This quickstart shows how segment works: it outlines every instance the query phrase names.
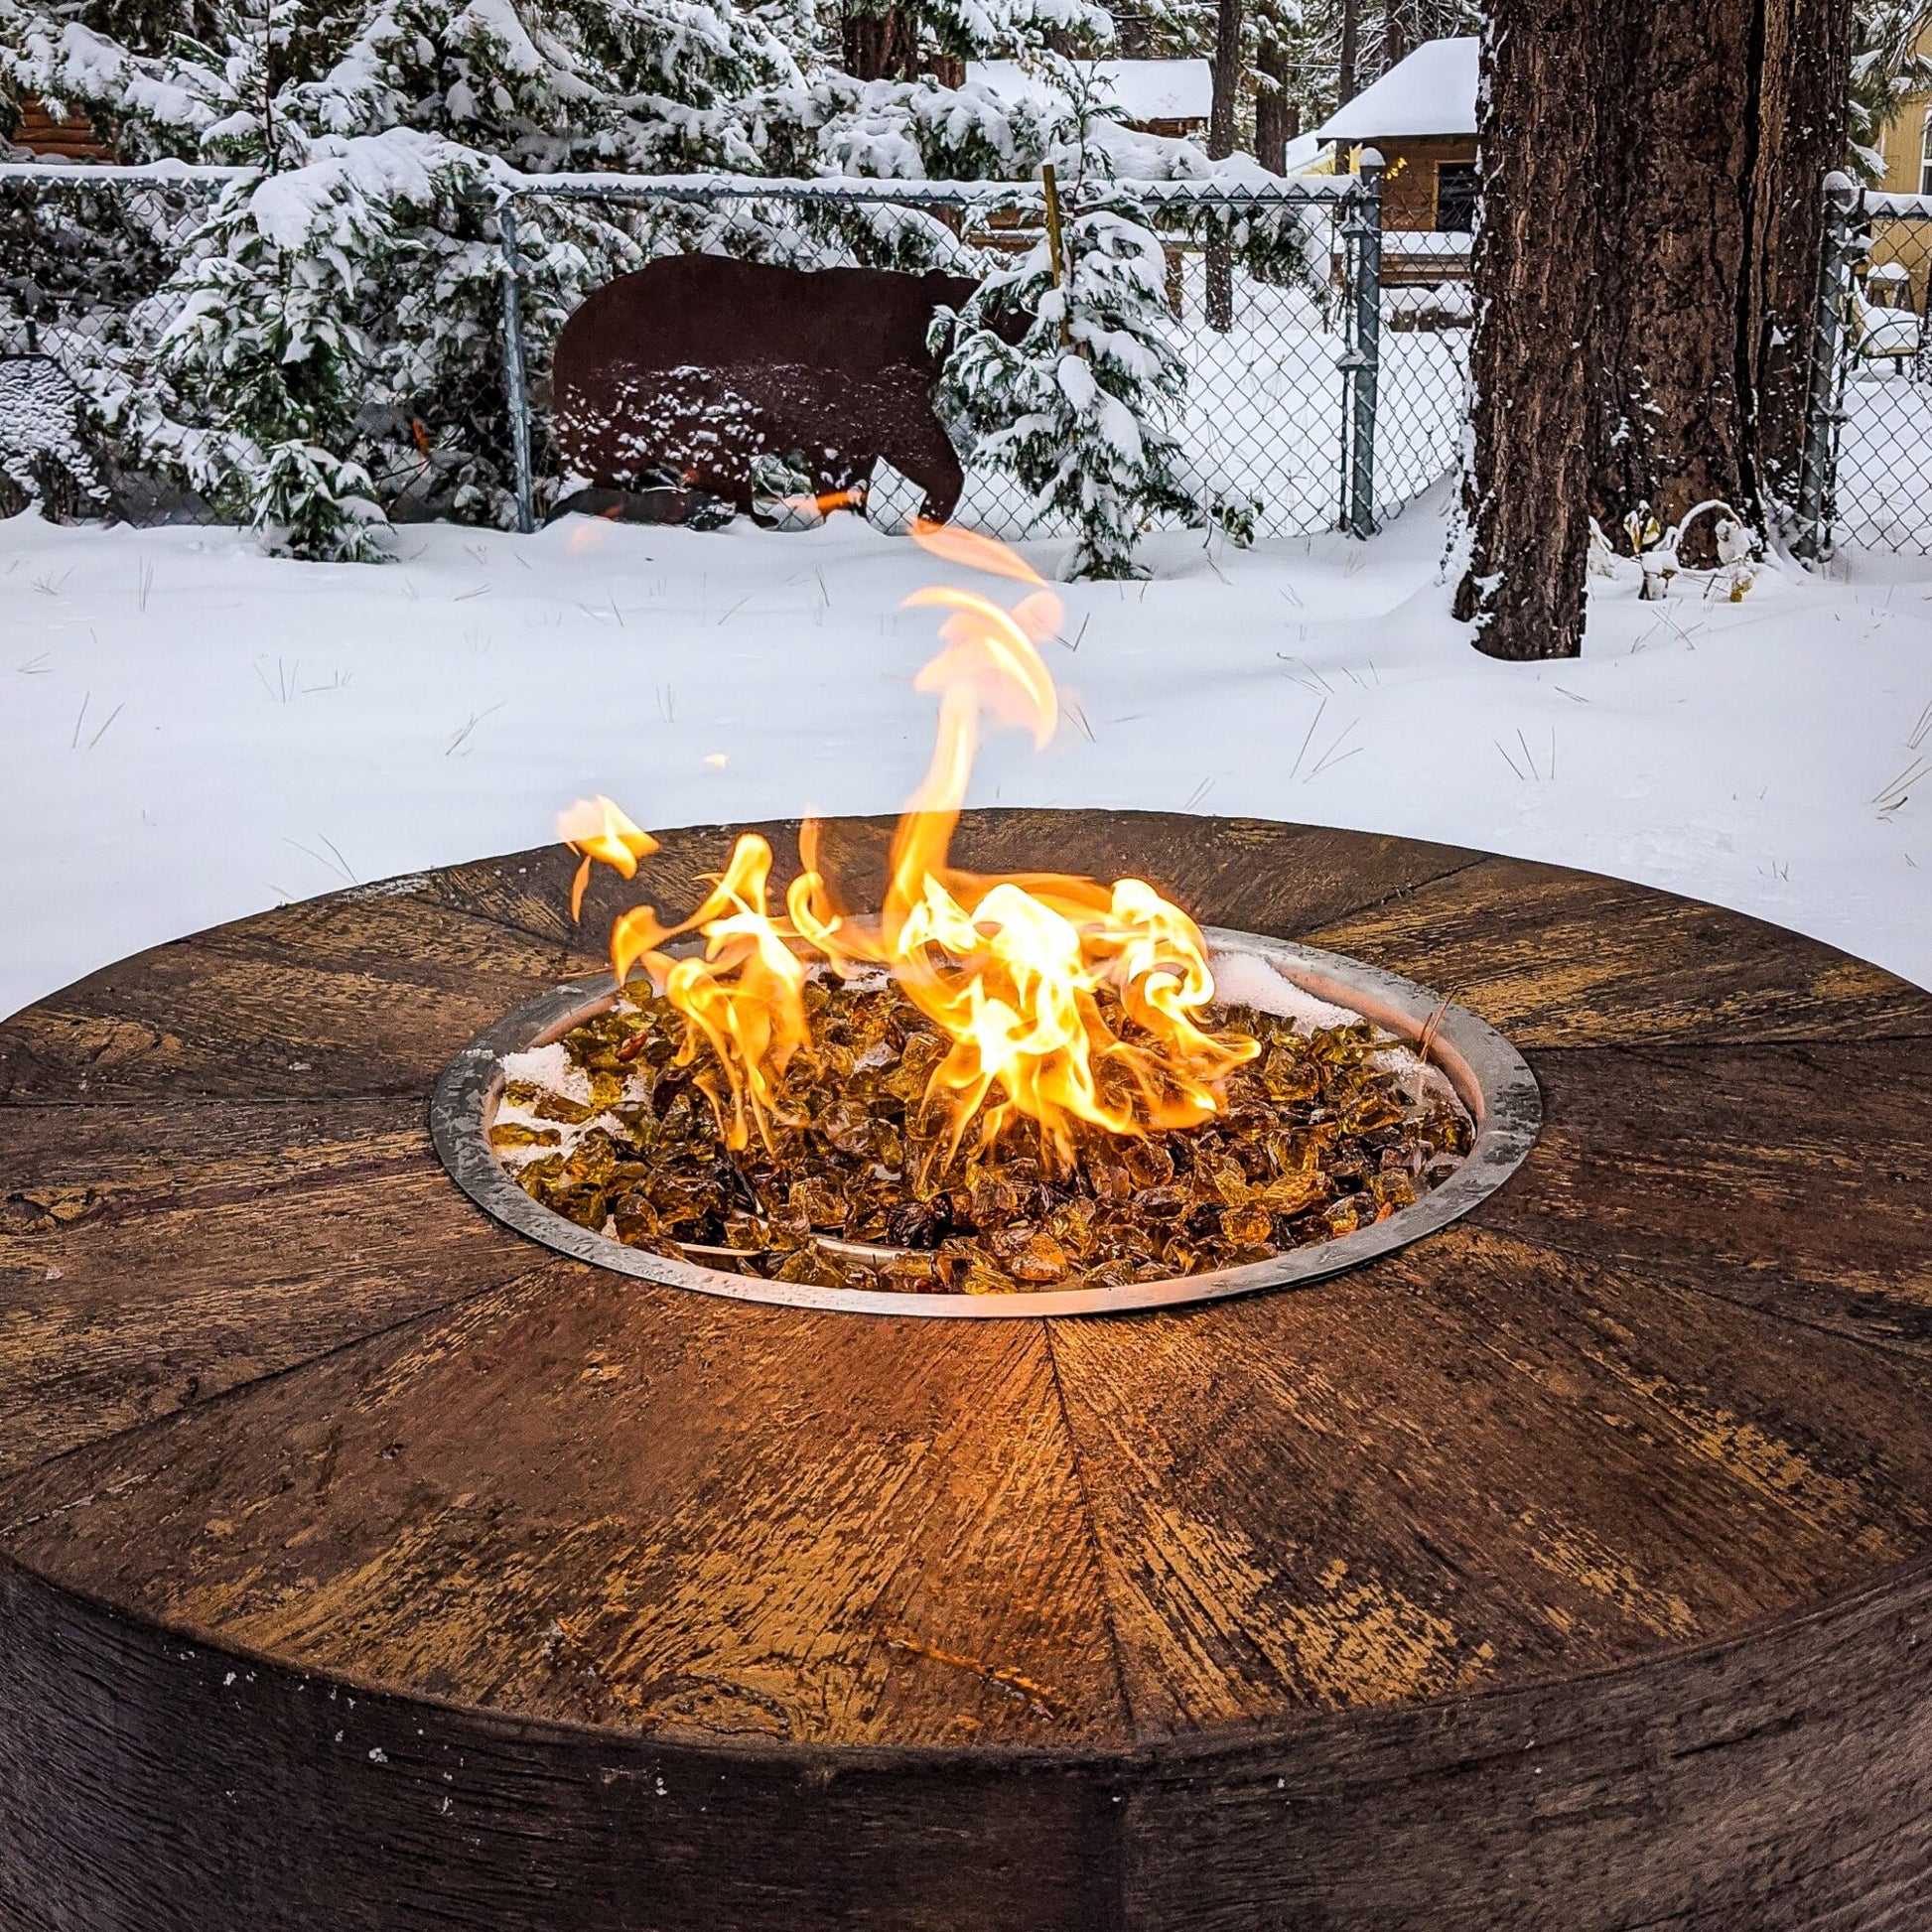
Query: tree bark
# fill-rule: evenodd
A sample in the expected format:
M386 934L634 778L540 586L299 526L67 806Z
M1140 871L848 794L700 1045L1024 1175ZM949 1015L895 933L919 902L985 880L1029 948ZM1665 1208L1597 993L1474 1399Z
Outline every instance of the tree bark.
M1762 116L1765 183L1759 207L1764 241L1755 260L1761 283L1755 350L1758 483L1763 494L1779 506L1795 498L1804 453L1809 358L1823 223L1822 178L1845 161L1851 138L1849 107L1854 48L1852 10L1841 0L1790 0L1783 42L1771 67L1777 86L1765 89L1774 109Z
M1242 69L1243 0L1218 0L1216 43L1212 66L1212 89L1207 151L1210 159L1223 159L1234 152ZM1226 241L1210 241L1206 253L1206 318L1210 327L1224 333L1232 328L1232 251Z
M1523 659L1575 656L1582 648L1594 390L1588 355L1596 299L1594 247L1599 196L1598 56L1604 34L1598 0L1495 0L1486 31L1487 85L1479 137L1482 200L1472 265L1478 323L1471 345L1473 463L1463 487L1472 541L1471 564L1456 593L1456 616L1476 624L1475 647L1495 657Z
M918 71L917 35L911 16L899 7L889 6L876 11L850 7L842 15L842 49L844 69L859 79L913 79Z
M1607 227L1616 237L1603 288L1603 412L1594 507L1609 536L1646 512L1666 531L1702 502L1720 498L1760 530L1774 521L1776 497L1794 482L1802 450L1804 368L1815 289L1822 176L1846 151L1852 12L1841 0L1709 0L1698 10L1657 8L1635 15L1615 144L1626 158ZM1685 562L1715 562L1714 519L1706 516L1686 535Z
M1632 549L1713 499L1764 530L1799 471L1822 176L1845 152L1852 28L1844 0L1709 0L1701 8L1592 8L1582 0L1499 0L1490 28L1488 104L1482 132L1483 211L1476 243L1473 463L1465 493L1472 531L1472 565L1456 596L1458 613L1478 622L1478 648L1507 658L1568 654L1580 644L1588 516ZM1692 567L1716 562L1716 515L1704 515L1686 529L1677 554ZM1589 392L1583 422L1576 417L1580 381Z
M1282 90L1291 78L1284 59L1278 52L1264 51L1258 63L1262 75L1270 84L1256 96L1256 155L1261 164L1277 174L1286 173L1285 154L1287 146L1301 135L1300 105L1288 99Z
M1404 11L1398 0L1387 0L1384 8L1382 69L1386 72L1400 63L1411 50L1412 44Z
M1359 44L1359 0L1341 0L1336 91L1337 105L1344 104L1358 92Z

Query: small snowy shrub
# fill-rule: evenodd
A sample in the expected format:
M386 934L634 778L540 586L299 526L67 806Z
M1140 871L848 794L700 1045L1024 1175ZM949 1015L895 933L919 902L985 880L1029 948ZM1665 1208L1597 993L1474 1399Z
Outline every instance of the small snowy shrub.
M1068 576L1110 578L1131 576L1138 535L1156 515L1190 511L1196 501L1172 425L1186 379L1165 301L1165 258L1160 242L1150 230L1105 207L1092 207L1066 220L1063 285L1056 285L1045 237L1013 269L989 278L956 320L960 336L943 375L948 404L979 437L976 463L1011 476L1033 496L1036 511L1066 516L1079 533ZM1005 309L1033 318L1022 342L1011 345L987 325Z
M367 348L351 320L359 269L370 271L394 238L387 215L346 162L340 167L237 183L218 198L193 238L185 274L185 300L160 344L159 363L181 410L206 428L191 483L228 513L260 530L268 547L307 557L368 561L381 554L378 531L384 520L365 468L350 455Z

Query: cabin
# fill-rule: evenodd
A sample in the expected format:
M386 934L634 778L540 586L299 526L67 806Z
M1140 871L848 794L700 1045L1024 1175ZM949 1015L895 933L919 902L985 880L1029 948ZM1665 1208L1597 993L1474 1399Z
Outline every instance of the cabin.
M1135 131L1174 138L1205 132L1211 112L1212 78L1210 63L1203 59L1100 61L1091 66L1103 99L1112 102L1112 117ZM1057 92L1051 80L1009 60L968 64L966 80L983 84L1003 102L1015 105L1027 99L1047 100Z
M1899 99L1890 118L1878 132L1874 144L1880 172L1869 185L1887 194L1932 195L1932 95L1916 94ZM1920 31L1913 51L1922 58L1932 57L1932 24Z
M1476 36L1428 41L1341 107L1315 131L1315 138L1330 150L1336 173L1356 172L1363 149L1378 150L1383 158L1384 279L1393 286L1466 279L1477 199L1477 98L1481 46Z

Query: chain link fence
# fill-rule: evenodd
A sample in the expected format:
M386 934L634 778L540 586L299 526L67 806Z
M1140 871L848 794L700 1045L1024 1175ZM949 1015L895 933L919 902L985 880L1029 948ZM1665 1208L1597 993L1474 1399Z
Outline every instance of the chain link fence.
M1364 536L1455 465L1464 421L1468 302L1451 263L1439 286L1383 288L1380 180L1305 177L1242 192L1202 182L1105 183L1106 205L1155 231L1167 257L1168 326L1188 373L1173 426L1207 488L1254 504L1259 534L1301 533L1339 527ZM1014 263L1040 238L1044 213L1038 184L503 176L499 188L503 242L503 394L471 399L506 427L515 445L522 520L533 523L563 495L566 482L548 436L548 360L559 329L584 288L667 252L719 252L809 268L856 264L983 275ZM240 170L35 164L0 165L0 460L21 429L17 402L51 366L79 391L86 422L111 459L117 426L151 389L160 338L178 310L183 269L211 201ZM1011 480L968 463L958 521L1002 538L1060 534ZM918 490L881 466L866 508L873 521L897 528L917 509ZM406 514L410 476L375 477L385 508Z
M35 493L67 513L100 507L97 457L115 458L116 428L149 392L160 333L174 310L165 293L183 262L209 202L235 171L164 164L146 169L37 163L0 165L0 508L10 510ZM116 493L124 511L152 512L167 493L132 476ZM89 481L78 501L71 497L77 475ZM51 451L61 459L55 470L42 461Z
M1842 177L1829 184L1811 402L1809 461L1799 510L1801 554L1818 555L1836 543L1932 556L1932 197L1859 193Z
M223 176L211 171L18 164L0 168L0 356L49 356L77 380L104 365L120 363L152 346L150 323L142 310L175 273L191 232Z

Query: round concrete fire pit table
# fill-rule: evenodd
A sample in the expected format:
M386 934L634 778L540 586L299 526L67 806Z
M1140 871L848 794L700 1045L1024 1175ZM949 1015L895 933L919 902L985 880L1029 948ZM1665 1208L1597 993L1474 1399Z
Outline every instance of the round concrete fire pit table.
M1508 1035L1536 1072L1546 1124L1524 1168L1465 1219L1336 1280L1188 1309L1070 1320L933 1321L730 1302L562 1259L486 1218L449 1180L428 1140L427 1096L453 1053L543 986L594 972L618 882L571 927L566 857L542 851L338 894L156 949L99 973L0 1027L0 1923L13 1932L388 1932L432 1926L527 1932L1033 1931L1919 1927L1932 1904L1932 998L1828 947L1715 908L1587 875L1406 841L1248 821L1042 811L968 819L960 864L1143 875L1206 921L1326 946L1434 986ZM690 904L730 834L673 833L648 875L658 905ZM834 828L848 876L881 862L886 825Z

